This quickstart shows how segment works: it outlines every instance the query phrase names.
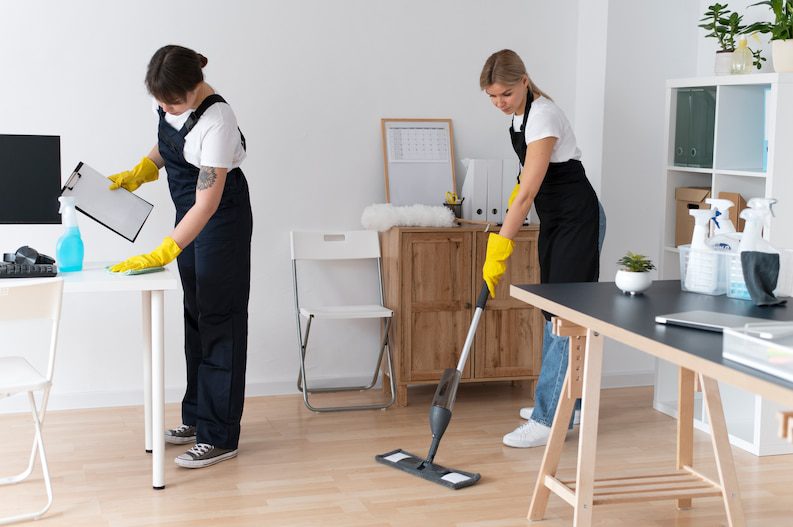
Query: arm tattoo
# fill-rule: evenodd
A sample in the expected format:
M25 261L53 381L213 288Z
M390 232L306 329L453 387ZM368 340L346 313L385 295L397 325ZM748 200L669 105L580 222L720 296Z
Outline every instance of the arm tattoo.
M204 167L202 166L199 173L197 181L197 190L204 190L208 189L214 185L217 179L216 170L214 167Z

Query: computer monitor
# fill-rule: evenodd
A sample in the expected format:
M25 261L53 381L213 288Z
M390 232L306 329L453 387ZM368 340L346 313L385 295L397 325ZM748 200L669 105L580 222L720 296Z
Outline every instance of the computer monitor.
M0 135L0 181L3 185L0 189L0 224L57 224L61 222L58 198L61 192L60 136L16 135Z

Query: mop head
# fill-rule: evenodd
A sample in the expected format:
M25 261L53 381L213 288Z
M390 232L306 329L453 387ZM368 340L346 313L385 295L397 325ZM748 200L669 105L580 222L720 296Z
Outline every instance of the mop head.
M365 208L362 214L361 221L363 228L384 231L396 226L449 227L455 225L455 218L451 209L443 206L414 205L410 206L394 206L390 204L374 204Z
M387 453L374 456L377 462L400 470L455 490L475 484L480 478L480 474L467 472L454 469L450 469L434 463L427 464L424 468L419 468L424 459L399 449Z

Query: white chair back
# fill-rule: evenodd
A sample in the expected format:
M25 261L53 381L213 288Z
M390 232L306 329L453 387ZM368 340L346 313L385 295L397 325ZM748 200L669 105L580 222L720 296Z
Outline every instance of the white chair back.
M47 380L52 381L62 300L63 282L62 278L31 279L7 279L0 282L0 321L49 320L52 326L47 371Z
M380 258L380 245L377 231L362 230L354 231L319 231L292 231L290 235L292 260L331 260Z

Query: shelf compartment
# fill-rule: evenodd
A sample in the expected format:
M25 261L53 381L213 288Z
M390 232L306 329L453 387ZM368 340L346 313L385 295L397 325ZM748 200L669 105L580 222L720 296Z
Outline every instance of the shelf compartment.
M747 202L754 197L765 197L766 193L766 181L764 177L748 177L745 175L734 175L731 173L723 171L719 171L715 173L713 180L712 195L716 196L721 192L730 192L739 193Z
M673 137L671 156L672 166L680 167L709 168L713 166L714 156L714 134L716 119L717 97L717 90L715 86L703 87L678 88L673 90L672 100L674 107L673 112L675 116L674 123L670 131Z
M706 171L695 171L684 169L674 169L667 171L667 183L665 203L666 208L665 213L667 218L676 218L676 213L677 203L675 194L677 187L712 187L712 171L706 169ZM673 220L664 224L663 239L664 245L672 246L676 245L676 222Z
M743 172L762 172L765 145L766 91L771 86L766 84L736 85L720 86L718 90L716 122L716 147L714 148L715 166L725 169Z

